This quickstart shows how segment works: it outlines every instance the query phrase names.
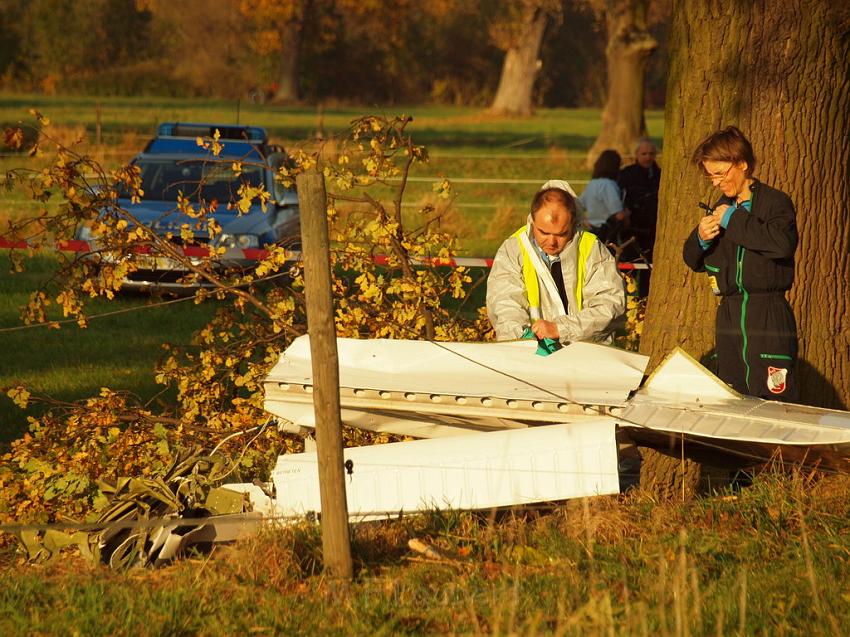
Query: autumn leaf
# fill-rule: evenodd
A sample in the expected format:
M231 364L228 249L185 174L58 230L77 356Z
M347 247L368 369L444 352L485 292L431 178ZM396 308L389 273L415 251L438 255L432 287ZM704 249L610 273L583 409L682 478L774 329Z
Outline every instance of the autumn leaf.
M22 129L18 128L4 128L4 143L7 147L18 150L22 147L24 138Z
M29 109L29 113L35 117L42 126L49 126L51 122L49 118L45 117L42 113L35 109Z
M447 178L442 180L434 183L432 187L433 191L438 194L436 195L443 199L448 199L451 195L451 183Z
M190 244L193 242L194 234L192 229L189 225L185 223L181 225L180 232L180 237L184 244Z
M24 387L18 386L7 391L7 394L17 406L22 409L26 409L31 395Z

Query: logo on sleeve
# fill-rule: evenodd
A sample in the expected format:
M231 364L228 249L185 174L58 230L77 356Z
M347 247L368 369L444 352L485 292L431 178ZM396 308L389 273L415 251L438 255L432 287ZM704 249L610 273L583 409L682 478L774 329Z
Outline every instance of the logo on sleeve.
M780 394L784 392L786 387L787 368L779 368L768 366L767 371L767 387L772 394Z

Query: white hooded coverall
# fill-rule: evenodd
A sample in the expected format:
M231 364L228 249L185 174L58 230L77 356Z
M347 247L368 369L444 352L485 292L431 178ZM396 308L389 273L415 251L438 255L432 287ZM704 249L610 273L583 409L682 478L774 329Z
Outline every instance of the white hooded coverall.
M579 249L584 231L578 230L559 255L569 308L566 313L549 269L535 249L526 250L534 264L539 288L541 318L556 323L561 344L575 341L608 342L612 340L613 322L625 312L625 297L623 280L618 273L615 261L608 249L596 239L590 247L584 265L583 282L577 282ZM523 251L516 233L503 242L497 252L488 278L486 301L488 316L495 330L497 341L521 339L525 328L534 322L523 275ZM527 249L532 244L530 214L524 230L528 238ZM581 290L581 300L576 293L577 289Z

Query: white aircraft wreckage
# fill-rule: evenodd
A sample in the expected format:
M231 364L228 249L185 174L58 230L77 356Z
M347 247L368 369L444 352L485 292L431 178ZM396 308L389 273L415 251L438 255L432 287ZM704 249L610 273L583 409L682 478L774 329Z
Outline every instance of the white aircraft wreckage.
M480 509L615 493L621 489L618 474L618 432L625 432L636 444L674 450L719 466L754 466L775 458L845 468L850 444L850 414L846 412L757 399L737 394L678 347L645 379L648 357L604 345L573 343L546 357L536 356L536 342L467 343L391 340L337 340L342 423L348 426L414 438L408 441L345 449L348 513L355 519L366 519L436 508ZM312 363L308 335L295 339L265 380L265 409L277 417L282 430L309 436L314 428ZM256 509L277 517L301 516L320 512L317 457L315 450L280 456L271 477L273 498L252 485L227 485L248 492Z

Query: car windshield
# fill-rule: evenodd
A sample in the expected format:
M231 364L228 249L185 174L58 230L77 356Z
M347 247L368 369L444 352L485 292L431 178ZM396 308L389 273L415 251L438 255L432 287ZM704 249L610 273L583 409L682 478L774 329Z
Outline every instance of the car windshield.
M262 167L242 164L241 173L237 175L233 170L232 162L228 160L207 160L203 161L187 160L176 161L154 160L139 160L136 164L141 171L143 199L148 200L177 201L180 192L191 201L209 204L215 201L222 204L238 201L240 188L244 183L254 187L262 185ZM121 193L126 197L128 193Z

